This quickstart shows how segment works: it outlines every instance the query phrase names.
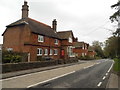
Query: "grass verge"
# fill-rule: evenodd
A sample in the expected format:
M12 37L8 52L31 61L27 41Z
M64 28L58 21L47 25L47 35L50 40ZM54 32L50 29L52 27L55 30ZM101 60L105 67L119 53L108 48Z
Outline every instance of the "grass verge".
M114 71L118 73L119 71L120 73L120 59L116 58L115 57L114 62L115 62L113 68Z

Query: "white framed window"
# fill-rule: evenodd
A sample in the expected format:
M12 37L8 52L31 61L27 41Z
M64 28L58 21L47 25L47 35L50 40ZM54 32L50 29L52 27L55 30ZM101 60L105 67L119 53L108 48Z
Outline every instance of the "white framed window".
M53 54L53 50L51 48L50 50L50 55L52 55Z
M7 51L13 51L13 48L7 48Z
M72 43L72 38L70 36L68 42Z
M48 55L48 49L45 49L44 55Z
M38 42L44 42L44 36L40 35L38 35Z
M57 55L58 54L58 50L56 49L54 49L54 55Z
M37 56L42 56L43 52L43 49L41 48L37 48Z
M83 58L84 57L84 53L82 53Z
M58 45L58 39L55 39L54 43L57 45Z

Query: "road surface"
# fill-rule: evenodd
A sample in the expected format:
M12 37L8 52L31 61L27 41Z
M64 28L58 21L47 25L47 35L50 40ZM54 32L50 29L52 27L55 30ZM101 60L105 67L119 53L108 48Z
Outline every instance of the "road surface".
M113 61L112 60L104 59L103 60L87 61L85 63L73 65L72 66L62 67L54 69L44 71L40 72L33 73L19 76L10 78L8 78L1 80L2 82L2 88L105 88L107 83L110 72L111 69L113 65Z

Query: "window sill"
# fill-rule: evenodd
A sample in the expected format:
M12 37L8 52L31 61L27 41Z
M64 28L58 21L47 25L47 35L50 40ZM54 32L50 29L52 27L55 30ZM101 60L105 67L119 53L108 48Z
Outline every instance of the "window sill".
M45 41L37 41L43 43Z
M58 45L58 43L55 43L55 45Z
M37 54L37 56L42 56L42 54Z

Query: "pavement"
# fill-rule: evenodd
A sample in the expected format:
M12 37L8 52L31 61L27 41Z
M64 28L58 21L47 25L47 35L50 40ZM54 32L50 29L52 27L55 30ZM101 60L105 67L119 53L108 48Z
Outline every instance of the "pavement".
M72 63L59 65L51 66L38 68L25 70L18 71L6 73L2 73L2 79L13 77L27 74L38 72L52 69L63 67L71 66L72 65L85 63L85 61L79 61L81 62ZM1 78L0 77L0 79L1 79Z
M120 90L120 78L117 74L111 73L107 84L106 88L114 88L115 90L115 88L119 90Z

